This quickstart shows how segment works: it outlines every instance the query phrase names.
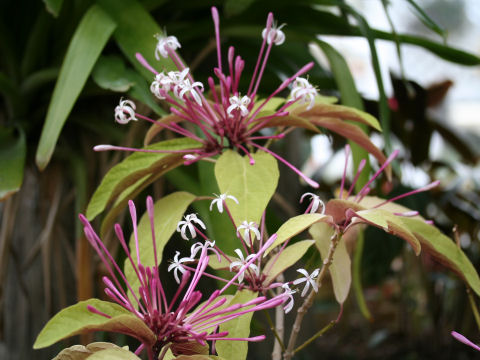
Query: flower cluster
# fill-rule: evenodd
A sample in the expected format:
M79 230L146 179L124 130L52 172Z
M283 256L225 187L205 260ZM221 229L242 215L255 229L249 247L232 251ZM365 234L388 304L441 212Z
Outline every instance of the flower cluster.
M233 338L228 336L228 331L217 332L219 325L247 313L275 307L289 300L289 295L285 292L271 298L260 296L243 304L228 305L226 297L221 295L231 286L237 284L252 265L275 240L276 234L267 240L261 249L238 267L235 274L222 289L213 291L210 295L206 296L196 288L205 274L205 270L209 262L208 252L213 252L220 260L220 255L214 242L197 243L192 246L190 258L179 259L179 252L174 256L174 261L169 267L169 271L173 270L175 278L179 285L169 302L158 270L159 260L157 255L152 197L147 198L147 210L151 223L154 264L144 264L141 260L138 231L136 222L137 216L134 204L130 200L129 207L133 225L134 255L130 252L121 227L115 224L115 233L126 254L129 264L133 269L139 284L137 290L121 269L85 217L80 214L80 219L84 226L85 235L105 265L109 275L104 277L105 293L114 301L142 320L153 333L156 339L154 343L143 343L136 352L139 353L142 349L146 349L150 359L157 359L163 348L172 344L186 344L194 342L205 345L206 341L234 340L253 341L263 340L264 336L245 338ZM197 224L202 223L199 219L190 215L185 219L187 229L195 219ZM89 311L100 316L110 317L90 305ZM197 258L195 267L183 266L187 262L191 262Z
M158 71L146 61L142 55L137 53L136 57L143 66L153 73L154 77L150 89L154 96L167 102L174 117L170 122L157 121L136 113L134 104L129 100L123 100L115 110L115 117L119 123L124 124L130 120L143 119L156 125L197 141L201 144L201 148L182 150L185 155L185 164L190 164L199 160L219 154L226 148L232 148L246 154L253 165L252 150L259 149L269 153L289 167L313 187L318 187L317 183L306 176L283 158L256 142L258 141L284 138L285 133L264 136L256 135L262 129L275 126L272 121L289 114L288 109L295 104L308 104L307 110L314 105L317 89L301 76L313 68L313 62L308 63L292 76L283 81L277 89L265 99L258 101L257 94L266 65L273 46L282 44L285 40L285 35L282 29L284 25L276 27L272 12L268 15L266 26L262 33L263 40L253 74L247 89L241 91L240 82L245 64L244 60L236 54L233 46L228 49L228 58L226 67L222 60L218 10L213 6L212 11L217 47L217 59L218 63L213 72L216 77L208 77L208 87L211 93L206 97L204 84L194 80L193 76L176 52L181 46L176 37L157 35L158 42L155 52L156 58L170 58L177 67L177 71ZM279 109L272 111L264 111L271 99L288 88L292 85L291 96ZM143 151L138 149L101 145L94 148L98 151L113 150ZM179 125L180 121L190 123L197 127L201 136Z

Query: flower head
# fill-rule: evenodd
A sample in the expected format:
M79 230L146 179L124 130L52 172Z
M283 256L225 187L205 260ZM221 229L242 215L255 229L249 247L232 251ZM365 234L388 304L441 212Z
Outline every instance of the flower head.
M174 51L179 48L181 48L181 46L178 40L175 36L166 36L156 35L156 37L158 41L155 51L155 56L157 60L160 60L160 56L164 58L168 58L169 56L169 52L168 50Z
M193 267L182 265L192 258L179 258L179 251L174 258L174 263L169 266L169 271L174 270L174 275L179 285L170 301L167 299L158 269L158 261L155 234L153 207L153 200L149 197L147 201L147 211L149 216L152 238L148 239L139 237L137 225L137 216L134 204L130 200L129 205L133 228L133 242L130 246L136 253L131 253L120 225L115 224L115 232L119 241L127 256L127 263L133 270L133 278L121 269L85 217L80 215L86 237L98 254L105 265L109 275L104 277L105 291L112 301L118 304L143 321L151 333L147 336L138 335L134 328L126 334L137 337L142 343L137 352L146 349L150 360L157 359L162 350L172 345L190 344L195 342L204 345L209 341L231 340L258 341L265 339L264 335L248 338L231 338L226 331L217 332L219 325L250 312L271 308L281 305L288 299L288 295L282 293L270 299L261 296L242 304L229 305L226 297L222 295L252 264L277 237L272 237L259 252L240 267L234 276L223 288L205 296L196 287L204 275L209 261L208 251L215 243L209 242L195 250L195 256L199 250L201 254ZM152 241L153 261L143 262L144 256L140 251L145 246L140 246L140 241ZM87 309L96 316L111 317L93 306L88 305ZM139 289L134 288L132 281L139 283Z
M200 225L199 226L204 230L206 229L205 225L201 219L197 218L197 214L190 214L185 216L184 215L184 220L179 221L177 225L177 231L181 233L180 234L184 240L188 240L187 231L187 229L190 233L191 238L194 239L197 237L197 232L194 224Z
M221 195L213 194L217 196L216 197L211 203L209 209L211 212L213 207L216 204L218 210L221 214L223 212L223 208L224 204L227 199L231 199L233 201L237 204L239 204L238 200L233 196L225 193L226 194L219 194Z
M258 276L259 274L259 270L256 264L250 263L250 260L255 257L256 257L256 254L249 254L245 260L243 253L240 249L236 249L235 252L240 260L231 262L230 267L230 271L234 270L238 271L244 267L251 270L252 271ZM245 272L241 272L243 273L237 278L240 283L243 282Z
M118 123L122 124L126 124L130 121L132 120L136 121L135 113L136 107L133 101L129 100L125 100L121 99L119 104L115 109L115 119Z
M316 268L310 275L305 269L297 269L297 272L301 272L300 273L305 276L293 281L293 284L296 285L300 284L304 282L305 282L305 285L303 290L301 294L302 297L305 296L309 289L310 285L311 285L315 292L318 292L318 286L315 281L315 280L319 273L320 269Z
M288 302L285 304L284 309L285 313L287 313L291 311L294 305L294 301L293 294L297 292L298 291L290 289L289 284L283 284L282 287L285 291L285 294L288 298Z
M229 98L229 101L231 105L227 108L227 114L231 117L233 117L232 112L236 110L236 111L240 111L241 116L247 116L249 112L248 105L249 105L251 101L249 97L244 95L241 99L239 96L233 96Z
M318 195L312 194L314 193L307 192L302 195L300 199L300 203L302 203L304 198L309 195L311 199L311 203L305 212L316 213L321 204L322 208L322 209L321 213L324 214L325 210L325 205Z
M266 28L262 31L262 38L267 40L267 44L271 44L272 42L276 45L280 45L284 43L285 39L285 35L283 31L281 29L287 24L283 24L277 27L276 24L275 24L270 27L270 29Z
M318 94L318 93L315 87L309 83L307 79L301 77L297 77L294 82L292 91L291 92L291 97L296 100L300 100L300 104L304 104L309 103L307 110L311 109L315 103L315 98Z
M260 232L259 232L257 224L253 222L252 222L243 221L241 225L237 227L237 231L236 232L237 236L239 236L240 230L244 230L243 238L249 242L253 241L255 238L260 239ZM252 232L254 236L253 238L252 236Z

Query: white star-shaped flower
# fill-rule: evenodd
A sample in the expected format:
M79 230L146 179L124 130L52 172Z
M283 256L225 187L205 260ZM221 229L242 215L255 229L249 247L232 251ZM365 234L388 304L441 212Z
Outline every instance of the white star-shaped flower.
M212 241L206 241L205 243L197 242L191 246L191 253L190 258L194 260L196 256L199 251L203 251L205 249L206 252L210 251L216 254L219 262L221 261L221 257L218 251L214 248L215 244L215 241L211 242Z
M137 119L135 116L135 111L136 107L133 101L129 100L122 100L121 98L119 105L115 107L115 121L121 124L126 124L130 121L132 120L136 121Z
M150 87L151 92L159 99L165 99L165 94L173 89L178 86L181 85L188 74L190 68L186 68L180 72L181 71L169 71L166 75L162 72L157 74L155 78Z
M317 268L309 275L307 271L304 269L298 269L297 272L300 272L304 277L294 280L293 284L296 285L305 282L305 286L301 294L302 298L306 294L311 284L315 292L318 292L318 287L315 281L315 280L319 273L320 269Z
M217 206L218 211L221 213L223 213L223 205L226 200L226 199L230 199L234 201L235 203L239 204L238 200L233 196L231 195L227 195L226 193L224 194L219 194L221 195L213 194L217 197L211 202L209 210L212 211L212 208L215 203Z
M198 105L202 106L202 100L200 96L198 91L203 92L204 88L202 83L197 81L192 84L189 79L184 79L183 81L179 81L174 88L174 92L177 97L185 101L185 96L188 92L198 104ZM199 89L200 90L196 90L196 88Z
M248 105L250 104L251 100L248 96L244 96L241 98L238 96L233 96L229 98L229 101L231 105L227 108L227 112L230 118L234 116L230 113L235 110L239 110L242 116L245 116L249 114Z
M181 236L184 240L188 240L187 233L187 228L190 233L191 238L193 239L197 236L196 232L195 227L192 223L198 224L201 228L205 230L206 229L205 225L201 220L197 218L196 214L189 214L184 217L185 220L180 220L177 226L177 232L181 232Z
M238 271L249 261L254 257L257 255L255 254L249 254L245 260L243 253L240 249L236 249L235 252L237 255L239 259L239 261L233 261L230 265L230 270L231 272L234 268ZM257 276L259 275L259 271L258 267L254 264L253 263L248 266L252 271L254 271ZM244 269L240 275L238 277L238 281L239 283L243 282L245 271L248 269Z
M178 271L179 272L183 275L186 271L182 264L182 263L192 261L192 259L187 257L179 259L180 252L176 251L173 262L172 262L167 269L169 273L172 269L174 272L174 277L176 281L179 285L180 279L178 275Z
M291 311L294 305L294 301L293 294L297 292L298 291L290 289L289 284L283 284L282 287L285 290L284 295L288 297L288 302L284 307L285 314Z
M293 84L293 88L290 95L294 100L300 99L300 104L305 104L309 101L309 105L306 110L310 110L313 106L315 102L315 98L318 94L317 90L314 86L309 83L307 79L299 77L297 77Z
M166 36L156 35L156 37L158 41L155 51L155 56L157 60L160 60L160 55L164 58L168 58L169 54L168 53L167 47L175 51L177 49L182 47L175 36Z
M237 231L236 232L237 236L239 236L240 230L244 230L243 238L246 239L253 241L255 238L260 239L260 235L261 236L256 223L255 222L251 222L243 221L241 225L237 227ZM254 237L250 236L253 231Z
M302 194L300 201L301 204L306 196L310 196L312 203L309 213L316 213L320 205L322 206L322 209L321 214L323 215L325 212L325 205L323 201L321 200L319 196L309 192Z
M268 32L267 43L268 44L269 44L273 41L275 45L280 45L284 43L285 39L285 35L283 31L281 29L287 24L283 24L278 27L277 27L275 23L274 26L273 24ZM264 28L262 32L262 37L264 40L267 35L267 28Z

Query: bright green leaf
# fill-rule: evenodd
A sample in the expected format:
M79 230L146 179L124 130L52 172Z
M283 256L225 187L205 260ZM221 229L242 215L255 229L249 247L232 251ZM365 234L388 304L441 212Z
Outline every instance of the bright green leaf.
M86 345L88 346L78 345L74 345L70 347L66 348L59 353L53 360L80 360L93 359L92 355L99 352L107 350L121 350L117 353L122 354L126 352L130 354L130 357L123 358L121 354L119 359L139 359L139 358L129 351L114 344L105 342L96 342ZM131 357L131 355L135 356L136 357Z
M17 131L13 128L6 128L0 125L0 165L1 169L0 174L0 201L4 200L19 190L20 190L23 180L26 152L26 143L23 131Z
M267 263L264 268L267 275L267 277L265 281L267 284L275 280L277 276L288 268L296 263L306 252L313 244L316 241L310 240L304 240L288 246L278 255L274 255Z
M129 79L127 70L123 61L119 56L101 56L95 65L92 72L92 78L101 88L118 92L125 92L131 88L135 83Z
M143 321L124 308L117 304L96 299L90 299L78 303L62 310L58 313L47 323L38 336L33 347L37 349L49 346L56 342L71 336L94 331L109 331L121 333L129 335L147 343L155 343L155 335L146 325ZM100 315L93 313L86 308L89 304L99 311L109 315L110 319Z
M244 12L255 0L226 0L224 10L227 17L231 16L238 15Z
M239 203L238 205L230 199L225 200L228 206L237 226L244 221L252 221L259 224L263 212L274 193L278 183L279 173L276 160L270 155L264 152L258 152L252 155L255 161L254 165L249 165L249 160L247 156L243 157L233 151L230 150L223 153L219 158L215 166L215 175L221 193L235 196Z
M472 289L476 294L480 296L480 280L477 272L465 253L456 245L454 241L443 234L434 226L426 223L422 220L406 217L402 217L402 221L405 225L416 237L421 244L423 250L429 253L443 264L451 269L459 275Z
M40 169L44 169L47 165L54 150L60 132L89 75L95 63L106 44L116 25L109 15L96 5L93 5L84 16L77 28L68 48L48 109L46 118L36 155L36 161L37 165Z
M87 358L89 360L142 360L132 352L122 348L113 348L111 349L107 349L96 352Z
M281 244L287 240L306 230L315 223L320 221L327 222L331 222L331 217L327 215L323 215L318 213L309 214L305 214L299 215L289 219L284 223L280 227L276 232L277 238L273 244L265 252L264 256L268 254L272 249Z
M248 349L248 342L244 341L216 341L216 350L220 357L230 360L246 360ZM250 324L253 313L250 312L224 323L219 326L219 332L228 331L228 336L235 338L244 338L249 336L250 332ZM228 305L239 304L243 304L256 298L259 294L248 290L241 290L243 291L238 291Z
M175 192L157 201L154 206L154 217L155 239L158 265L162 262L163 250L169 239L175 231L178 224L187 208L195 198L195 195L185 192ZM138 223L138 239L140 255L140 261L144 267L151 267L155 266L155 260L150 219L146 211ZM124 268L127 279L135 291L140 287L140 282L128 258L127 257ZM131 256L136 261L137 255L134 236L132 233L129 244Z
M106 206L131 185L148 175L154 175L158 177L171 169L183 164L183 153L152 153L136 152L126 158L107 172L99 186L92 197L88 205L86 215L89 220L91 220L104 210ZM198 148L200 144L188 138L180 138L156 143L145 148L145 149L168 151L174 151Z
M175 360L222 360L226 359L224 360L228 359L223 357L212 355L180 355L180 356L175 358ZM218 344L222 342L223 341L220 341L216 343Z
M336 300L342 305L345 301L349 292L352 280L351 261L345 245L345 241L342 237L338 243L333 256L333 260L329 268ZM311 227L309 231L315 241L316 246L320 252L322 259L326 259L328 255L330 247L332 234L334 236L334 231L332 227L324 223L316 223Z

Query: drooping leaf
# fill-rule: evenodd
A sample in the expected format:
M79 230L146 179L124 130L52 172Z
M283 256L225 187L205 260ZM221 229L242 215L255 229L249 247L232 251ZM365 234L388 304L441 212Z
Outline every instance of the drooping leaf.
M96 5L92 5L86 13L77 28L68 48L48 109L44 126L41 135L36 155L37 166L42 170L46 167L54 150L59 134L91 71L101 52L105 46L116 25L109 15Z
M453 240L441 233L435 226L428 224L421 220L407 217L403 217L402 221L405 225L416 237L422 246L422 249L430 254L440 262L458 274L472 289L476 294L480 296L480 279L478 274L471 262L462 250L455 244Z
M47 323L38 336L33 347L37 349L49 346L56 342L71 336L94 331L109 331L121 333L134 337L145 343L155 343L155 334L148 328L144 322L127 310L119 305L113 303L95 299L89 299L68 307L62 310L58 313ZM99 311L111 317L109 318L93 313L87 309L88 305L92 306Z
M412 7L414 11L414 12L422 23L433 31L435 32L443 38L446 39L446 31L439 26L434 20L430 18L422 8L413 0L407 0L407 1Z
M105 342L95 342L85 346L81 345L74 345L63 350L52 360L81 360L92 359L91 356L96 353L106 350L113 349L119 349L123 352L128 352L128 350L121 348L114 344ZM133 353L129 353L136 357L125 358L128 359L139 359Z
M125 92L131 88L135 84L130 78L129 80L128 72L122 59L117 56L100 56L92 72L92 78L101 88L118 92Z
M217 352L221 358L232 360L245 360L248 352L248 343L245 341L216 341L216 348ZM250 332L250 324L253 313L251 312L224 323L219 326L219 332L228 331L228 336L235 338L245 338L249 336ZM248 290L241 290L243 291L238 291L228 305L239 304L243 304L256 298L258 294Z
M311 247L315 241L311 240L304 240L288 246L278 255L274 255L267 263L264 268L267 275L265 282L267 284L275 280L277 276L288 268L296 263L307 251Z
M195 198L195 195L185 192L175 192L158 200L154 206L154 217L155 239L157 259L158 264L162 263L163 250L168 241L176 229L178 223L187 208ZM140 219L138 226L138 234L139 252L141 264L146 267L151 267L155 266L155 252L153 246L151 226L150 220L147 211ZM140 282L128 258L126 258L124 267L126 276L133 289L137 292L140 285ZM129 246L132 258L136 261L137 255L135 240L133 233L130 238Z
M326 128L352 141L364 149L371 154L382 164L386 161L386 158L382 151L377 148L371 141L366 133L358 126L341 120L336 118L328 118L312 116L310 119L312 123L316 124L317 126ZM389 179L391 178L391 167L389 165L384 169Z
M12 128L6 128L0 125L0 162L1 166L0 177L0 201L4 200L16 192L20 190L23 180L26 152L26 143L23 131Z
M265 251L264 256L265 256L273 249L277 246L290 239L300 233L304 231L317 222L331 222L332 220L330 216L317 213L309 214L302 214L289 219L284 223L280 227L276 232L277 238L272 245Z
M173 354L188 356L197 355L209 355L210 351L210 347L207 343L203 345L195 341L191 342L181 343L175 343L171 345L170 349Z
M86 215L89 220L91 220L104 210L107 205L133 184L140 186L139 180L148 176L153 175L157 177L183 163L182 153L152 153L136 152L126 158L107 172L99 186L92 197L88 205ZM150 150L175 151L198 148L199 143L187 138L179 138L153 144L145 148ZM146 186L142 181L141 186Z
M402 217L394 215L394 214L386 210L379 208L365 210L357 211L356 210L355 215L365 222L369 224L380 228L387 232L404 239L411 245L416 255L420 255L421 247L419 240L409 230L404 224Z
M340 239L338 243L333 256L333 260L329 268L334 292L336 300L341 304L344 303L348 295L350 289L352 278L351 262L350 257L347 251L344 239ZM315 241L315 245L320 252L322 259L326 259L330 248L331 238L334 233L334 229L330 226L324 223L316 223L311 227L309 231Z
M249 165L249 160L247 156L242 157L236 152L230 150L223 153L219 158L215 166L215 175L221 193L235 196L239 204L234 203L232 199L227 199L226 202L229 208L237 226L244 221L260 223L260 218L268 203L274 193L278 183L279 173L276 160L270 155L264 152L258 152L252 155L255 161L254 165Z
M144 139L144 145L148 145L155 136L159 134L163 129L164 131L164 127L160 125L152 124L152 125L147 132ZM173 114L169 114L157 120L160 124L165 124L167 125L171 123L177 123L182 121L184 120L177 115Z

